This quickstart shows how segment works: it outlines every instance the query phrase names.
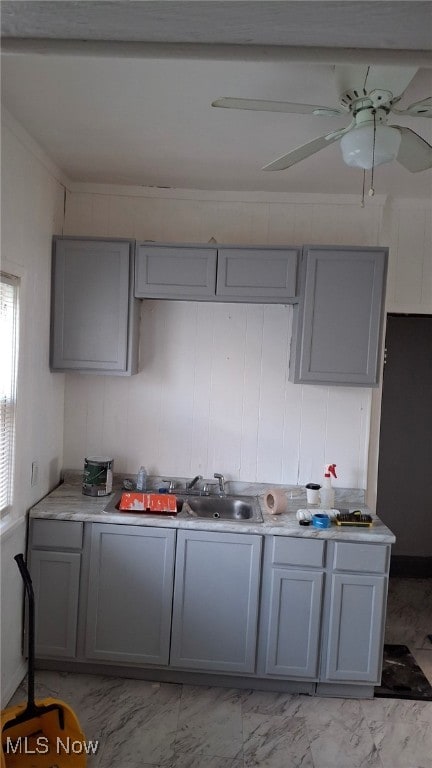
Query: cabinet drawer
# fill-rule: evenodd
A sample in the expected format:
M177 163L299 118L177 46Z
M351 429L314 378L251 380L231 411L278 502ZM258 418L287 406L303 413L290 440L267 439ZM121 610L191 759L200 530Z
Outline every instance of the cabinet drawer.
M389 547L371 544L339 542L335 542L334 548L333 569L340 571L375 573L387 573L388 561Z
M315 541L305 540L300 538L276 536L273 540L271 561L273 565L291 565L300 566L322 567L324 563L324 541Z
M33 519L31 523L31 547L38 547L76 549L81 549L83 538L83 523L81 522L38 519Z

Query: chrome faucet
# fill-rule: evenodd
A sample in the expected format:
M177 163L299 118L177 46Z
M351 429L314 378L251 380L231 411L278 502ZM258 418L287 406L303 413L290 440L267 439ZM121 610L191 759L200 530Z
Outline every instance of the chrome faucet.
M218 479L219 483L219 493L220 495L224 495L226 494L225 487L225 479L223 475L218 473L214 473L214 478Z
M196 475L189 483L186 484L186 490L190 490L195 486L197 482L203 479L204 478L200 475Z

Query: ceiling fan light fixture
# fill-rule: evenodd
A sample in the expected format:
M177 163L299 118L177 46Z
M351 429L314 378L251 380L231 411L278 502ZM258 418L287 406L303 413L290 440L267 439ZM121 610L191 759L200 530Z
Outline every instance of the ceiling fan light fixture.
M344 135L341 140L341 146L343 158L345 163L350 166L359 167L367 170L384 163L392 161L397 157L401 140L401 135L398 129L388 126L378 125L374 128L373 123L355 128ZM375 147L374 144L374 130L375 132Z

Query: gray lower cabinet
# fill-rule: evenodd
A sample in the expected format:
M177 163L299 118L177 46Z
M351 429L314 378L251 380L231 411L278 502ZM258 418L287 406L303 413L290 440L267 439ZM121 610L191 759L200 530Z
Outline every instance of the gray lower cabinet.
M324 542L290 539L283 537L266 537L263 571L263 581L260 632L260 652L259 671L264 675L308 679L317 679L319 670L320 635L324 577L323 567L324 557ZM301 563L307 567L298 568Z
M387 248L366 248L334 246L309 246L304 248L302 258L301 299L296 311L290 365L290 379L295 382L314 384L333 384L363 386L376 386L379 380L380 349L388 252Z
M261 553L261 535L178 530L170 662L172 666L215 672L253 673L255 669Z
M139 304L133 296L133 284L134 242L129 240L107 240L55 237L53 243L53 262L50 367L54 371L70 371L124 375L129 375L137 372L138 354Z
M175 545L175 530L163 528L94 523L92 527L86 629L85 656L89 659L115 661L135 664L139 663L163 665L168 664L169 656Z
M212 673L227 673L271 679L302 681L322 695L331 695L337 686L370 687L380 683L390 552L390 545L363 542L327 541L310 538L192 530L105 523L85 523L69 521L30 519L30 567L36 598L36 656L41 659L69 659L83 664L97 661L134 667L151 665Z
M386 594L386 577L351 574L333 574L331 584L331 602L329 624L327 659L323 679L330 681L368 682L379 684L382 663L383 619Z
M299 255L299 248L250 246L226 246L216 247L208 245L156 244L142 242L136 244L135 295L140 298L161 298L234 302L289 303L297 301L297 270Z
M326 637L323 650L323 665L321 680L332 682L366 682L380 684L384 635L389 559L390 554L388 545L335 542L329 544L328 558L333 570L328 592L327 626Z
M35 653L39 657L75 658L77 653L78 619L82 551L83 543L83 524L79 522L35 519L31 521L29 536L29 566L35 594Z
M76 655L81 554L76 552L33 550L31 554L31 573L35 597L35 654L42 657L49 656L74 659Z

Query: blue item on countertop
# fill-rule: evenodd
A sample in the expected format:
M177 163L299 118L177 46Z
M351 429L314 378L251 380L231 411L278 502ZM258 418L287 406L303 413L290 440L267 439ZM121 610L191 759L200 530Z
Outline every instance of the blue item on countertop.
M323 513L317 513L312 515L312 523L313 527L321 529L326 529L331 526L331 522L330 518L327 514Z

